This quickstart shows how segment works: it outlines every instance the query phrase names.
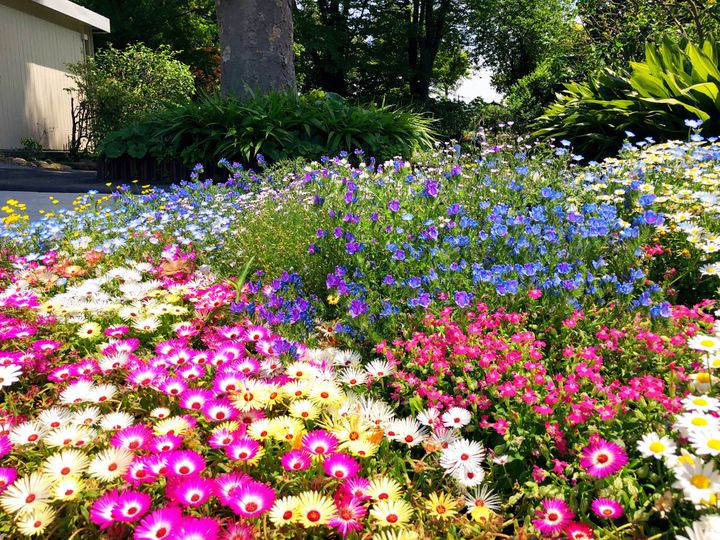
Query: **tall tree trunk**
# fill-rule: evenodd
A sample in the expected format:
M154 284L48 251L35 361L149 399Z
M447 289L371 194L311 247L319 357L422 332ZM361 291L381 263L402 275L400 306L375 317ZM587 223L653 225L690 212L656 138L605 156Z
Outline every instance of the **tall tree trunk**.
M452 0L441 0L436 8L434 0L414 0L411 18L409 42L408 41L409 65L411 71L410 84L410 91L413 99L417 101L424 101L429 98L430 84L438 51L447 28L446 23L448 12L451 7Z
M216 0L221 56L221 92L223 96L234 95L242 99L248 99L254 93L262 94L278 90L295 89L295 80L293 39L292 0Z

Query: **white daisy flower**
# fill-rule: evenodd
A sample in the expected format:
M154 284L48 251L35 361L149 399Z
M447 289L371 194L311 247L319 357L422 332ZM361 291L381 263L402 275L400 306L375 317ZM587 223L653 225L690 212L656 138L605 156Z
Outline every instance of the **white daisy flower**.
M720 410L720 400L706 395L695 396L691 394L682 399L683 406L686 410L693 411L709 412Z
M692 349L709 352L720 350L720 338L715 336L705 335L699 334L701 335L694 336L688 340L688 346Z
M720 430L696 430L694 431L690 431L689 438L691 444L698 455L707 455L716 456L720 455Z
M459 429L469 424L472 418L472 414L467 409L459 407L452 407L442 415L441 419L445 427Z
M368 374L375 378L381 378L389 376L394 372L394 367L388 362L384 360L374 360L365 366L366 370Z
M422 424L431 427L437 423L440 418L440 411L436 408L432 407L425 410L421 411L417 414L417 420Z
M124 475L135 457L133 453L123 448L115 448L111 447L97 454L89 464L88 473L90 476L98 479L104 482L110 482Z
M4 387L8 387L15 383L19 380L22 374L22 368L14 364L10 364L8 365L0 366L0 388Z
M486 452L480 443L464 439L460 439L452 443L442 450L439 462L440 466L445 470L446 474L452 474L459 471L462 472L469 471L478 474L478 471L482 471L481 464Z
M700 504L703 500L710 501L714 494L720 491L720 476L714 469L712 463L705 463L699 458L690 463L683 461L678 463L674 468L676 479L672 487L683 491L686 499L696 504Z
M646 458L653 457L656 459L662 459L675 455L676 446L675 442L667 436L659 436L657 433L653 432L648 434L643 435L642 439L637 443L637 447L641 454Z
M39 472L35 472L18 479L6 489L0 499L0 506L8 513L30 512L39 505L49 501L51 497L52 480L45 475Z

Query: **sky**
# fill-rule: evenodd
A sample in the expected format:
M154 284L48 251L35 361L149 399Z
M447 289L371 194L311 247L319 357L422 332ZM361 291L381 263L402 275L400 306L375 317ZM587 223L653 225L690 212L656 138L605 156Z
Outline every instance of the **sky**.
M460 100L468 102L477 97L481 97L488 102L500 102L503 97L493 89L490 84L491 71L487 69L480 69L473 74L473 76L465 80L459 88L456 93L452 94L453 98L459 98Z

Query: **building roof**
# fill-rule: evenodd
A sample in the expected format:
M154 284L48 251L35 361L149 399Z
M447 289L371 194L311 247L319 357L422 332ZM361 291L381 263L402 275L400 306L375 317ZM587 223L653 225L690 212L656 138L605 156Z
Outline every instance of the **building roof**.
M68 0L31 0L35 3L62 14L87 24L96 29L106 32L110 32L110 20L103 16Z

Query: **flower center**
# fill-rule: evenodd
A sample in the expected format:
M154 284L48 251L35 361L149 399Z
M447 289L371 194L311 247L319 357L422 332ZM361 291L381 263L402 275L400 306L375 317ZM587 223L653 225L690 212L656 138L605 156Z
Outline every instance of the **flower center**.
M246 512L251 513L257 511L258 507L257 503L253 502L249 502L246 506L245 508Z
M694 486L699 489L707 489L710 487L711 483L710 479L706 476L701 474L696 474L690 479L690 483Z
M307 513L307 520L314 523L320 520L321 516L321 514L316 510L311 510L311 511Z
M387 522L392 523L396 523L399 519L399 517L395 514L389 514L386 519Z
M555 522L559 520L560 517L558 513L554 512L552 512L547 515L547 520L551 522Z
M288 510L286 510L283 514L283 516L282 516L284 520L290 520L293 516L293 515L292 511Z
M63 477L64 476L70 473L71 469L69 467L65 467L61 469L60 473Z
M600 454L596 457L596 461L600 464L604 464L610 461L610 457L606 454Z
M708 421L704 418L698 417L693 419L692 418L691 424L700 427L708 425Z
M652 443L651 443L649 447L650 451L654 453L660 453L664 451L665 450L665 446L661 443L657 441Z
M189 473L190 471L189 467L185 466L183 466L179 468L178 472L181 474L185 475Z

